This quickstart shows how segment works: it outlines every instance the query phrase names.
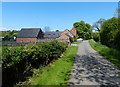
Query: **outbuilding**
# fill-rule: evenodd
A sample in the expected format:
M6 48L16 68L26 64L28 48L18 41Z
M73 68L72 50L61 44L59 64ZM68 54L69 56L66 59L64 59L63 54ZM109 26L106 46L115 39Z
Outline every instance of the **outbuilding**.
M39 38L40 39L43 39L44 34L42 30L40 29L42 28L22 28L18 35L16 39L17 42L37 42Z

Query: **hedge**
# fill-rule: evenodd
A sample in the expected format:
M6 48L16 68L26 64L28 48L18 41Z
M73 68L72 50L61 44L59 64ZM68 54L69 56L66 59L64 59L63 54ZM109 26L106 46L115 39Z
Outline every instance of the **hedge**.
M120 27L119 29L120 18L112 18L108 20L107 20L104 22L103 23L101 27L100 36L100 40L102 44L112 48L114 48L118 50L120 50L120 39L119 41L120 35Z
M21 80L25 79L25 76L32 73L30 73L30 72L32 68L39 68L40 66L44 66L48 64L53 60L59 58L60 56L65 50L67 46L67 44L61 42L55 41L49 43L45 43L34 45L23 46L15 47L3 47L2 50L2 55L3 65L2 63L3 71L2 69L3 75L3 80L2 82L3 86L10 86L10 85L12 86L17 83Z

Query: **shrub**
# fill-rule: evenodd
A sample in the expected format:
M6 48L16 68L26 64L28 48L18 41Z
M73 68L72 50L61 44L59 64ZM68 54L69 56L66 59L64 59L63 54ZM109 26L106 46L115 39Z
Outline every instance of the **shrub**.
M37 68L41 65L46 65L51 62L51 61L60 57L60 56L65 50L67 46L67 44L61 42L55 41L48 43L44 43L35 45L23 46L12 48L13 47L7 47L7 46L2 48L2 51L3 55L2 53L3 67L3 84L4 86L13 85L13 83L17 83L19 80L24 78L23 75L24 77L23 73L26 71L31 69L32 68Z
M2 63L3 68L9 67L14 65L18 63L25 57L25 53L23 49L23 47L13 48L3 47L2 50L2 57L3 65Z
M97 33L93 33L93 39L97 42L98 42L100 37L99 32Z
M120 50L119 42L120 44L119 39L120 33L119 35L120 31L120 28L118 26L118 20L120 23L120 18L112 18L104 22L103 23L101 27L100 38L101 43L104 45L106 45L113 48Z

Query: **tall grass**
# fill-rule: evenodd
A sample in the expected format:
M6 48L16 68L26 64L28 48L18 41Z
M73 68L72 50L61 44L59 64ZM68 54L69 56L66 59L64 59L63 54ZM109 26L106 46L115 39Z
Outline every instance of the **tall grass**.
M106 46L94 41L95 40L89 40L89 42L93 49L100 53L102 55L106 58L111 62L113 63L120 68L120 51L116 50L117 49L110 48Z

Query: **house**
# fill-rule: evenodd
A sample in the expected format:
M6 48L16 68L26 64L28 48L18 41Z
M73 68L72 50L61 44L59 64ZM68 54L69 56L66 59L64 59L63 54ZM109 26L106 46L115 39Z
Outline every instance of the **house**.
M56 39L63 39L70 40L70 36L69 36L66 34L62 34L61 36Z
M63 31L61 35L64 35L65 34L71 38L75 36L67 29Z
M44 39L42 40L47 39L60 39L69 40L70 42L70 39L75 37L77 34L75 27L74 29L73 27L70 31L67 29L63 31L51 31L43 33L41 29L42 28L22 28L18 35L16 39L17 42L37 42L42 41L39 39Z
M62 32L60 37L56 39L65 39L70 40L70 39L75 37L76 35L77 37L77 32L75 28L72 28L70 31L67 29Z
M69 31L75 36L77 36L77 32L75 28L73 28Z
M36 42L39 40L37 39L42 39L44 35L44 34L41 29L42 28L22 28L18 35L16 39L17 42Z

